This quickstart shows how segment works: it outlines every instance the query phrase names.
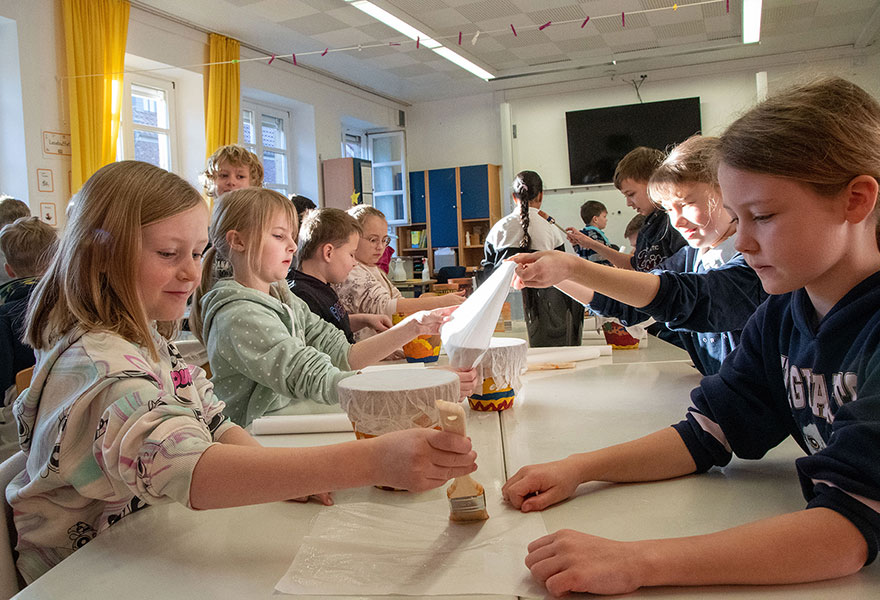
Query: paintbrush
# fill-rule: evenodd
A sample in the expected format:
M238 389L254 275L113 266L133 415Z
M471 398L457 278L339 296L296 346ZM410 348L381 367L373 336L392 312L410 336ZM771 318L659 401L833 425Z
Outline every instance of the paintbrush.
M541 210L538 211L539 216L543 218L553 225L557 227L561 232L567 236L568 234L564 228L557 224L555 219L551 216L545 212Z
M450 504L450 521L479 521L488 519L489 515L486 509L485 491L482 485L468 475L464 475L456 478L447 490L447 494ZM461 404L436 399L435 403L439 411L441 428L445 431L464 436L466 435L466 419L465 412Z

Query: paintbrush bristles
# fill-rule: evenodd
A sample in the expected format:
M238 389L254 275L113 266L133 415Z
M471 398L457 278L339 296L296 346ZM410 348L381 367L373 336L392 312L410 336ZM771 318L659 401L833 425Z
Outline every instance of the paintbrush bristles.
M488 519L489 517L486 507L485 491L482 485L468 475L464 475L456 478L447 490L447 495L450 502L450 521L476 521ZM466 435L466 416L462 404L436 400L435 403L439 411L441 428L445 431L462 435Z

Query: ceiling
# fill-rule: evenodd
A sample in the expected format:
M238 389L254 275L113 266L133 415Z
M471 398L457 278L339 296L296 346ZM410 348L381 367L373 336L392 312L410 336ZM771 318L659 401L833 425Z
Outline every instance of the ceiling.
M466 0L372 0L378 5L496 75L492 82L483 81L362 12L339 0L135 0L132 5L238 39L246 46L280 56L296 52L298 65L313 69L406 104L444 98L464 96L538 84L782 54L827 49L853 54L876 52L880 46L880 0L763 0L761 43L742 45L742 0Z

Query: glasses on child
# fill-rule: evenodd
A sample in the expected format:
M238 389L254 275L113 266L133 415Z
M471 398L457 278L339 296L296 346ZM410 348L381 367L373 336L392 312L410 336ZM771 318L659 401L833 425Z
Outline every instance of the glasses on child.
M371 236L366 238L367 241L374 246L385 247L389 245L391 241L391 237L387 236L380 238L377 236Z

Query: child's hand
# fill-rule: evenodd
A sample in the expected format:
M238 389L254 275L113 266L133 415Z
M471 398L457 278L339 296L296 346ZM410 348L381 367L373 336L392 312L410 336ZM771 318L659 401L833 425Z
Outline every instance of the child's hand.
M610 540L571 530L561 530L536 540L529 544L525 563L535 580L543 584L552 595L558 597L570 592L587 592L595 594L625 594L640 588L640 562L634 544Z
M570 461L562 460L536 465L530 465L522 468L509 478L502 488L502 496L504 500L523 512L541 510L572 496L580 483L578 475Z
M471 473L476 470L476 453L472 450L470 438L450 433L429 429L418 428L390 433L368 440L375 445L376 484L385 485L417 492L432 489L442 485L451 478Z
M292 502L307 503L310 499L314 499L320 503L326 506L330 506L334 504L331 493L329 491L324 493L315 494L298 498L291 499Z
M477 390L477 386L482 383L482 379L475 369L459 369L447 366L439 368L448 370L458 375L460 382L460 399L470 396Z
M378 332L384 331L388 329L393 325L390 317L384 314L373 314L365 313L360 315L360 317L365 327L369 327Z
M589 241L593 241L589 237L577 229L572 227L569 227L565 229L567 236L569 242L573 245L577 245L583 247L589 247Z
M444 307L426 311L419 311L408 316L397 326L402 326L411 328L414 336L438 334L442 324L449 320L450 316L456 307Z
M506 260L517 263L512 287L519 289L526 287L543 288L550 287L569 278L572 270L572 260L581 260L577 256L556 251L541 251L543 252L518 254Z
M445 307L452 306L457 306L461 304L465 301L465 292L463 289L462 291L454 292L437 296L437 306Z

